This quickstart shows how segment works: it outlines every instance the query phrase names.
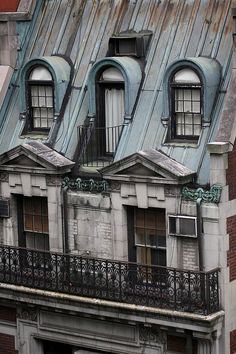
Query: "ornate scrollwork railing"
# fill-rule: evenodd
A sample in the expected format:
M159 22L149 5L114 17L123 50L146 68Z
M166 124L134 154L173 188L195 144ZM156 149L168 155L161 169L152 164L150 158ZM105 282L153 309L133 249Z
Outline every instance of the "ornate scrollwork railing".
M190 271L164 267L141 265L132 263L101 259L89 258L78 256L32 250L6 246L0 246L0 282L13 284L33 288L53 291L126 303L201 314L205 315L219 311L218 269L207 272Z

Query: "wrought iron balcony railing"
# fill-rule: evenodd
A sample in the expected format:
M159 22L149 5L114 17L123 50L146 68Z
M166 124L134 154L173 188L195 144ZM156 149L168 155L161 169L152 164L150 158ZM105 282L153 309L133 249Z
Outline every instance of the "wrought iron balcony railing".
M96 127L92 124L86 126L78 126L79 152L79 158L81 162L84 166L88 166L103 167L111 163L117 148L119 140L123 127L123 125L116 126L112 127Z
M28 287L82 296L153 307L195 313L205 315L219 311L218 269L207 272L189 271L170 268L142 265L132 263L89 258L78 256L32 250L6 246L0 246L0 282Z

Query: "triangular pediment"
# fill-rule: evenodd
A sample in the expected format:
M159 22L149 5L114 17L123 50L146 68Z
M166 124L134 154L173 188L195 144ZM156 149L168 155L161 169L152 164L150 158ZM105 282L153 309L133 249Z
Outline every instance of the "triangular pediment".
M30 158L22 154L22 155L17 156L17 157L12 159L12 160L6 162L4 165L11 165L18 166L16 165L22 166L33 167L42 168L46 168L40 164L36 162Z
M40 172L45 173L57 173L66 172L70 171L74 164L72 161L64 157L54 150L46 146L42 143L37 141L31 141L16 147L1 155L0 156L0 169L2 170L23 171L27 171L31 173L34 171L38 173Z
M150 177L156 177L163 178L164 176L160 174L157 173L151 169L145 166L140 162L138 162L133 165L125 169L120 171L120 174L123 175L132 175Z
M192 181L196 173L175 160L169 157L160 151L152 149L147 151L140 151L114 163L100 170L100 172L104 178L112 180L122 180L126 182L133 181L140 181L150 183L158 183L175 184L184 183Z

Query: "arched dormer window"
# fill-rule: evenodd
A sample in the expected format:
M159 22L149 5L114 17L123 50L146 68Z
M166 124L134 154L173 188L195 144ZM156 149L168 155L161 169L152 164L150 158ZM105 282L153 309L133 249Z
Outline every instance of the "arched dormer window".
M56 56L44 56L46 57L34 58L27 62L23 67L21 71L20 89L21 103L21 107L22 135L33 133L35 137L39 132L39 139L42 135L46 138L50 140L54 127L59 126L60 123L63 117L62 113L64 108L63 103L70 87L73 73L71 63L64 58Z
M194 140L199 138L201 132L202 102L202 85L199 77L195 71L191 69L186 67L177 71L172 76L170 81L171 99L171 139L187 139Z
M142 76L141 68L138 62L132 58L128 57L107 57L96 62L89 73L88 82L89 106L88 119L85 124L78 127L79 145L79 160L82 165L102 167L110 163L115 155L123 132L131 120L134 107L137 98Z
M213 112L215 107L214 103L217 98L221 77L221 65L214 59L203 57L195 57L191 58L180 59L173 62L169 65L165 72L163 80L163 109L161 121L166 129L165 143L179 142L186 144L186 142L197 142L203 135L207 134L207 129L214 118Z
M117 68L113 67L109 67L104 70L98 77L97 83L96 98L97 103L96 107L97 109L97 118L95 122L96 126L98 129L100 137L99 138L99 145L102 156L107 154L114 153L117 143L124 121L124 79L121 73Z
M31 131L38 130L49 130L52 125L53 121L54 113L54 85L53 81L52 76L48 69L43 66L35 66L29 73L27 83L27 95L28 107L29 123L29 127Z

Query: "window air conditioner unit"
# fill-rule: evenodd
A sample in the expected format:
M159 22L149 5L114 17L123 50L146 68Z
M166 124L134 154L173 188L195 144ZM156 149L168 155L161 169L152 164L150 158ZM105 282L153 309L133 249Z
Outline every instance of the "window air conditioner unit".
M195 217L186 216L182 215L169 215L168 218L168 227L169 235L174 236L190 237L195 238L197 237L197 218Z

